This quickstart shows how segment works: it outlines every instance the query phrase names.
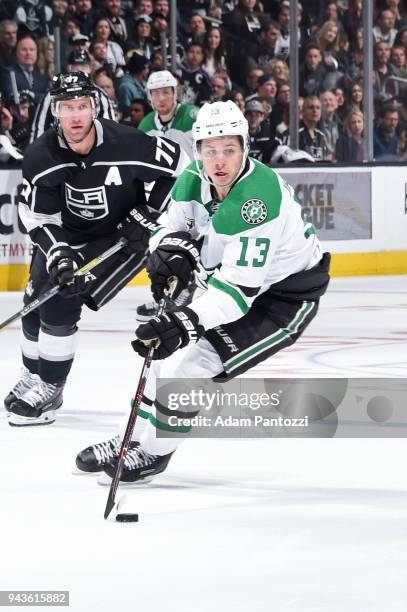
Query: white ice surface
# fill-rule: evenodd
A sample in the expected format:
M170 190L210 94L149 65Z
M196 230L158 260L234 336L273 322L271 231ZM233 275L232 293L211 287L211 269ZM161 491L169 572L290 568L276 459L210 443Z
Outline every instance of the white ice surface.
M70 475L76 453L89 444L111 436L120 413L124 412L137 385L139 362L128 345L135 325L135 306L148 297L145 289L129 289L98 314L84 310L81 341L58 420L50 427L12 429L0 415L0 590L70 589L70 608L76 612L91 610L158 612L224 612L404 612L407 608L407 518L406 441L402 439L342 439L188 440L178 449L166 472L149 485L128 491L124 511L140 513L139 524L108 523L102 518L108 490L97 485L95 478ZM320 313L297 344L253 370L252 376L328 377L333 376L398 377L407 375L407 289L405 277L335 279L322 303ZM4 396L19 375L18 324L0 334L0 397ZM0 294L0 320L19 309L21 294Z

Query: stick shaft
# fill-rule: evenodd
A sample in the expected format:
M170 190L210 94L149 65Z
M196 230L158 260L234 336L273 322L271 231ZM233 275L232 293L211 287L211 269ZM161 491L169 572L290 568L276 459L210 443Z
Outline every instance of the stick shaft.
M13 322L25 316L34 310L57 294L59 290L58 286L52 287L19 311L11 316L0 324L0 331ZM74 276L83 276L98 265L120 250L128 242L123 238L122 238L111 247L93 259L75 272Z

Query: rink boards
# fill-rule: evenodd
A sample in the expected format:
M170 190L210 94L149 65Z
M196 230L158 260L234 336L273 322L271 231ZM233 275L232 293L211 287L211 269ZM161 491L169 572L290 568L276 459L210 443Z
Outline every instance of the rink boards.
M314 225L325 249L333 254L331 271L333 276L373 275L378 274L407 274L407 179L404 167L377 166L371 167L313 167L299 168L285 167L279 170L285 180L293 187L302 206L304 219ZM32 247L17 217L17 201L22 179L20 170L2 170L0 174L0 290L21 290L25 286ZM129 284L134 285L148 285L148 278L144 270Z

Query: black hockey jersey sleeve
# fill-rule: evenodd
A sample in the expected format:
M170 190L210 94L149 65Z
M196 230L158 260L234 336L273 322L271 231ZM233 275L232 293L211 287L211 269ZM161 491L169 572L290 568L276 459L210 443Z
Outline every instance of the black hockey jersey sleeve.
M142 151L142 158L141 162L143 169L140 177L146 184L155 181L148 203L148 207L163 213L169 203L171 190L176 178L180 175L189 164L190 160L178 143L161 137L152 137L140 132L142 136L141 142L138 145Z

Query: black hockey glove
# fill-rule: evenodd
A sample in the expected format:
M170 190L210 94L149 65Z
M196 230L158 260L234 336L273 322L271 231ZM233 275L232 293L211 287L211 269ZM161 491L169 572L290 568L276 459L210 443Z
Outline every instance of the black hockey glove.
M151 282L151 289L154 297L157 302L164 296L166 290L169 286L169 279L175 275L177 283L171 297L174 299L187 287L192 278L193 272L197 267L199 260L199 252L196 243L192 240L187 232L175 232L164 237L161 241L156 249L151 255L148 260L146 266Z
M170 313L165 313L159 317L154 317L147 323L140 326L136 332L137 339L132 342L133 349L142 357L146 356L151 341L157 341L157 346L154 351L153 356L154 360L164 359L168 357L177 350L191 343L196 343L202 336L205 330L199 323L198 314L186 307Z
M57 246L51 250L47 257L46 267L49 274L50 284L60 286L59 294L63 297L72 297L84 292L86 283L86 276L74 276L75 271L84 264L82 256L76 251L69 246Z
M127 239L127 244L121 251L128 256L131 254L136 253L145 252L148 246L148 242L152 231L158 227L158 224L153 221L147 213L142 212L139 208L135 207L129 212L127 217L119 224L118 229L119 235Z

